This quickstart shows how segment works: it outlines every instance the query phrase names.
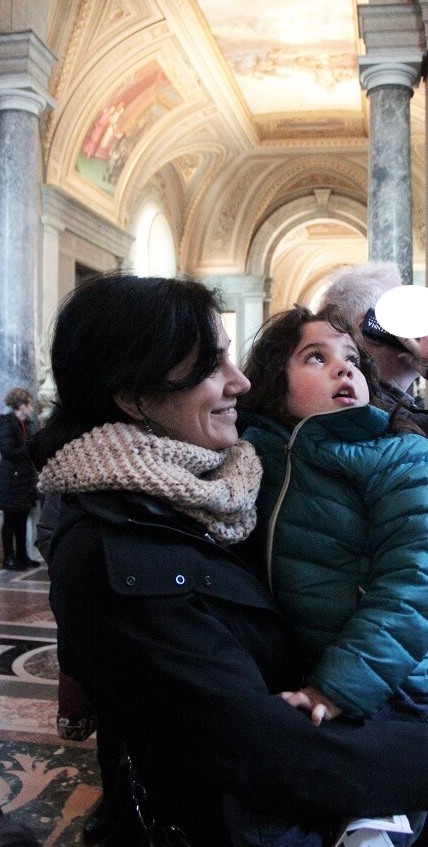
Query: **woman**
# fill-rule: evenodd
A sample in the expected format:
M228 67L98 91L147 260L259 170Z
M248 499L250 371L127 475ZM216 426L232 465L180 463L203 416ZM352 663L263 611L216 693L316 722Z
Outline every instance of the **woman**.
M33 398L28 390L18 387L10 389L3 402L12 410L7 414L0 416L0 508L3 512L2 539L4 560L3 567L9 570L20 571L30 567L36 567L39 563L31 560L27 552L26 541L26 532L27 520L31 510L36 503L36 491L37 476L27 449L26 441L31 432L31 420L33 412Z
M52 347L52 365L59 403L41 433L39 454L46 462L40 481L41 489L63 497L59 519L50 547L51 604L58 624L58 648L61 670L80 683L119 732L132 759L141 770L156 817L182 826L194 847L224 847L233 843L226 824L234 825L234 803L250 807L263 821L276 818L288 845L290 832L304 844L320 845L340 817L390 812L427 805L428 728L391 724L375 731L371 726L338 722L319 728L275 694L294 687L294 671L287 657L287 633L282 618L259 580L238 557L235 547L253 528L261 467L251 445L237 440L236 401L250 387L247 379L228 359L228 339L220 319L220 302L198 281L117 276L99 277L75 290L59 311ZM116 844L133 842L117 831ZM411 752L421 750L416 763Z

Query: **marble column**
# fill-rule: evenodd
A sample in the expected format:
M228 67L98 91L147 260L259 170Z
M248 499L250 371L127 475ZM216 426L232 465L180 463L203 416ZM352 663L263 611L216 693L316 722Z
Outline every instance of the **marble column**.
M428 188L428 99L428 0L417 0L421 15L424 34L424 40L426 48L423 59L422 71L425 84L425 181L426 191ZM428 205L426 202L425 207L425 285L428 286ZM425 389L428 393L428 382Z
M360 59L361 82L370 99L369 160L368 210L368 240L370 260L394 261L400 269L404 283L411 284L413 280L412 203L410 141L410 100L413 94L413 86L418 83L420 76L420 63L407 64L364 57Z
M0 300L0 409L6 392L12 386L26 387L37 395L35 339L35 298L38 269L38 232L40 209L38 175L40 163L39 116L48 104L54 105L45 88L54 58L52 54L32 32L0 34Z

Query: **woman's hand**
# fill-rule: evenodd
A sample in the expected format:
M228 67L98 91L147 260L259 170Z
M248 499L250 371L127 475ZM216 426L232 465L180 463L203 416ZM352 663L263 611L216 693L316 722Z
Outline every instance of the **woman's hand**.
M320 725L323 719L327 720L331 720L342 714L342 709L339 708L320 691L314 687L308 686L296 692L281 692L280 697L294 707L308 710L311 714L311 720L316 726Z

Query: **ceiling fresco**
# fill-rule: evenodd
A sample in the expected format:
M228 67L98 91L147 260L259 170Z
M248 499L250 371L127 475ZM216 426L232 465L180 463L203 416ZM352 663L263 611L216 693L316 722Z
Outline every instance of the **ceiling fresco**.
M197 15L189 31L191 43L200 40L214 60L210 66L214 78L223 72L221 92L225 92L224 79L229 79L242 106L241 119L236 109L234 119L244 121L247 114L255 131L255 136L261 145L298 141L309 142L319 139L358 139L364 142L367 136L367 97L360 87L357 57L362 48L359 42L355 0L285 0L201 0L189 0ZM141 31L138 63L117 81L115 87L95 102L80 144L72 156L74 176L113 200L122 174L137 149L143 151L147 141L158 136L158 124L166 127L168 118L177 107L196 102L192 83L184 85L177 52L177 44L171 37L175 2L167 5L165 24L153 25L153 38L162 37L162 46L155 59L150 53L150 25ZM97 31L108 33L113 21L117 31L117 42L111 46L119 51L119 60L113 59L120 66L120 49L126 57L128 51L121 39L120 26L125 34L130 23L141 28L142 0L131 0L118 19L115 0L107 0L102 15L96 2L86 8L92 13L91 25Z
M268 3L263 0L233 0L199 0L199 5L235 79L249 110L255 117L271 113L328 110L361 111L361 97L356 56L357 44L355 13L353 0L289 0L272 0Z
M218 253L218 237L209 230L214 202L218 202L222 252L228 252L228 267L233 268L247 244L234 242L235 223L242 198L249 195L250 215L262 215L261 190L268 214L274 211L287 191L291 201L315 189L332 189L332 198L350 192L354 203L363 203L367 190L367 157L369 126L369 98L360 85L358 59L366 50L359 32L357 8L368 5L366 0L182 0L72 0L52 0L56 15L52 17L50 48L59 59L50 90L58 105L47 118L44 155L49 180L119 225L127 227L139 204L143 185L167 198L164 205L174 211L183 202L183 260L191 266L213 266L210 241ZM416 145L425 140L425 88L411 98L413 161L420 170L426 162ZM386 39L395 34L407 44L401 24L404 13L409 16L407 2L384 2L396 11L379 19L377 25ZM191 238L192 226L201 226L200 242ZM200 207L207 206L207 219L201 218ZM222 227L232 234L226 244ZM252 194L255 179L259 180L260 188ZM362 218L359 210L350 217ZM362 233L365 222L356 228Z
M107 193L112 195L123 168L131 151L143 136L159 120L182 102L182 98L157 61L151 61L137 71L105 100L87 133L76 162L76 170L82 177Z

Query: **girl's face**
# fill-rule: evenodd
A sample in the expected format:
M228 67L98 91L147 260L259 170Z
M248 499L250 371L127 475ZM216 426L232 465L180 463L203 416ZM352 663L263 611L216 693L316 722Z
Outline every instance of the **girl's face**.
M336 331L327 321L315 321L304 325L301 339L289 360L287 368L288 384L287 413L299 420L310 415L364 405L369 402L369 389L365 378L360 369L360 357L354 342L348 334Z

